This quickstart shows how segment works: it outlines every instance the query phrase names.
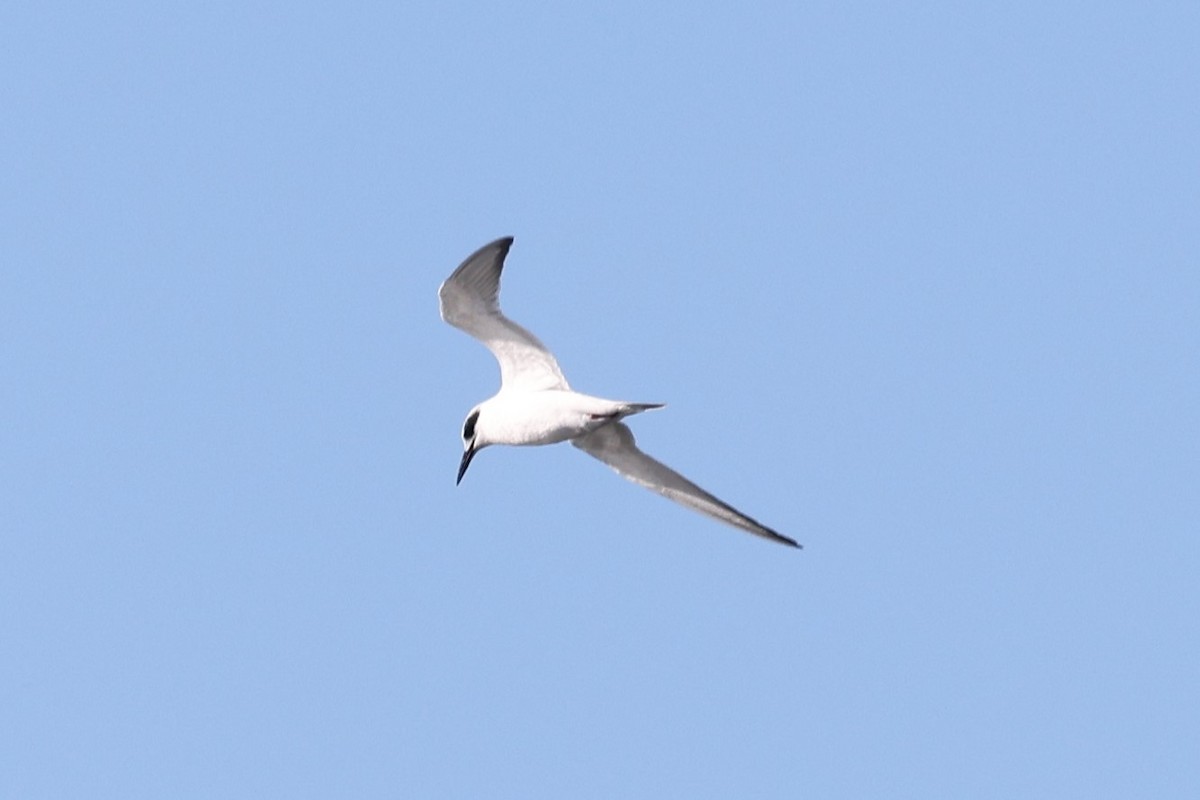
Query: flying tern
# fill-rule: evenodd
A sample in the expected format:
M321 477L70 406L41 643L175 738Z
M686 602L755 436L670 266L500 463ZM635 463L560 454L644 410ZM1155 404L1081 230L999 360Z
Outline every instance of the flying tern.
M635 403L604 399L571 390L553 354L536 336L504 315L499 306L500 276L513 238L505 237L487 244L466 258L439 288L440 313L444 321L481 341L495 355L501 370L501 390L469 411L462 428L463 452L456 480L459 484L476 454L485 447L498 444L524 446L551 444L566 441L609 466L622 476L683 505L732 526L779 543L800 548L796 542L744 514L640 450L629 427L621 420L632 415L664 406L658 403Z

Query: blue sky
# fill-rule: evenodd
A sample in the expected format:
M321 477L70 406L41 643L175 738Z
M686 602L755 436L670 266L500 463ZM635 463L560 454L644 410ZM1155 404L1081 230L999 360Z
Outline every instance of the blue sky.
M610 4L597 10L554 4L8 4L0 14L0 375L0 797L415 797L1186 797L1200 793L1200 590L1200 368L1200 11L1192 4L1016 3L994 4ZM573 386L605 396L670 404L632 422L643 447L806 548L795 552L716 524L625 482L569 447L487 450L456 489L462 417L498 385L490 354L437 317L436 287L478 245L513 234L504 307L554 348Z

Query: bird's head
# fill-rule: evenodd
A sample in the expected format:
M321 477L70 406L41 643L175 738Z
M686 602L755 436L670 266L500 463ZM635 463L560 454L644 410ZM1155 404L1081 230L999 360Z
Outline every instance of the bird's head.
M464 450L457 475L456 486L460 483L476 452L489 444L483 438L478 424L482 407L477 406L470 411L465 420L462 431L462 437Z

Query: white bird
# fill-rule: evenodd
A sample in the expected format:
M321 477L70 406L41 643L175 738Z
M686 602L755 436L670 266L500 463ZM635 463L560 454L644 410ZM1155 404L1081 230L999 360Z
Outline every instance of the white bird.
M501 369L501 387L497 394L472 408L461 429L464 448L456 483L460 483L475 454L489 445L543 445L567 441L611 467L620 475L685 506L750 533L793 547L801 546L722 501L673 470L642 452L622 418L659 407L664 404L612 401L572 391L551 351L529 331L504 316L499 306L499 284L504 261L514 239L507 236L484 246L468 257L439 288L440 315L448 323L482 342L495 356Z

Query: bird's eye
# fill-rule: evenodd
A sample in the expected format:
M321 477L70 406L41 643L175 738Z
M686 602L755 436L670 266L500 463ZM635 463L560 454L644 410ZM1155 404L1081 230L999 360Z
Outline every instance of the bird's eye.
M475 434L475 426L479 415L479 411L473 411L465 421L463 431L463 437L464 441L469 441L473 439Z

